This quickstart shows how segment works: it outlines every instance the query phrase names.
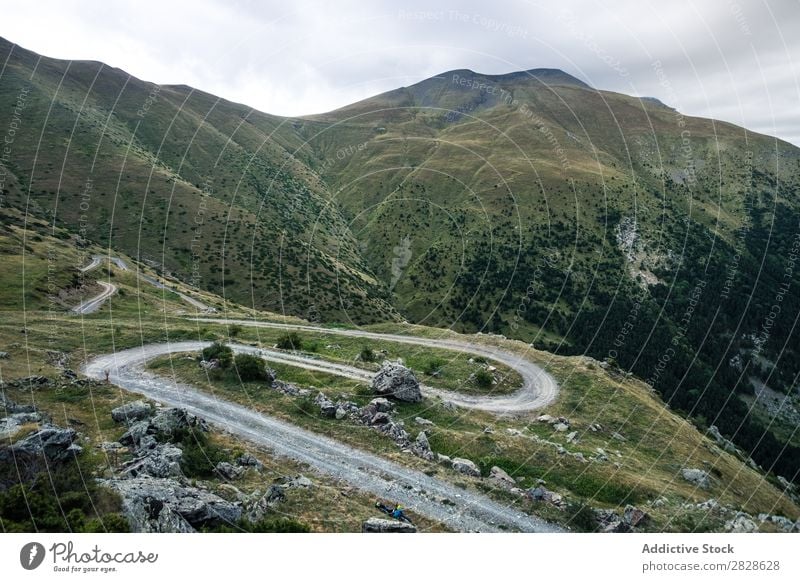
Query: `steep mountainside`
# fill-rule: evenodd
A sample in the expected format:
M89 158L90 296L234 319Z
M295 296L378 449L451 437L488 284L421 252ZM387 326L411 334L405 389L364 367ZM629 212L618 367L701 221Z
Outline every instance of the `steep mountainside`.
M273 117L183 86L155 86L99 63L49 60L1 40L0 111L15 134L3 159L3 203L173 273L176 277L240 303L326 322L361 322L399 319L465 331L494 331L563 354L585 353L619 366L651 384L669 404L701 426L716 425L767 469L794 480L800 471L797 334L800 242L800 149L726 123L689 117L657 101L597 90L559 70L542 69L490 76L461 69L321 115L295 119Z

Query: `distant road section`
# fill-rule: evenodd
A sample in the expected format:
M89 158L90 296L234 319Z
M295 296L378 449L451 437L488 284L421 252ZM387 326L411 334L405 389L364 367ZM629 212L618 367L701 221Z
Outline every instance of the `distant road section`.
M186 294L170 288L155 278L151 276L139 273L138 278L157 288L170 291L176 293L182 300L200 311L208 313L212 313L217 310ZM99 295L80 305L73 308L73 311L80 314L87 314L95 312L108 298L116 292L116 286L110 283L102 282L98 282L104 287L104 291ZM93 255L89 264L79 269L81 273L87 273L95 269L101 265L104 260L108 260L114 264L121 270L126 271L130 270L126 262L119 257L104 255Z

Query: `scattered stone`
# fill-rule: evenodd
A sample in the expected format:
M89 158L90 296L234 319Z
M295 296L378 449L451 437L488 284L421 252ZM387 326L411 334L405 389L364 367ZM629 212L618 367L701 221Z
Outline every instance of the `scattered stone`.
M506 431L510 436L519 437L523 436L523 434L520 430L513 428L507 428Z
M480 477L480 471L476 465L471 460L460 458L452 458L452 468L456 471L462 474L476 477Z
M540 416L536 418L538 422L549 423L553 423L555 420L551 415L545 414Z
M440 453L436 453L436 459L440 464L447 465L452 465L452 459L448 456Z
M566 435L566 441L570 443L576 443L577 441L578 432L577 431L573 431Z
M782 486L785 490L789 490L791 491L795 489L795 485L782 476L778 476L777 479Z
M617 432L613 432L611 435L611 438L618 441L624 442L627 440L624 436Z
M315 399L315 404L319 405L320 412L324 417L335 418L337 407L324 393L320 392Z
M558 422L553 425L554 430L557 432L565 432L569 430L569 425L565 424L561 422Z
M379 518L370 518L362 524L362 532L367 533L414 533L418 530L413 525L403 522Z
M700 469L692 468L684 468L681 473L683 478L687 481L694 484L702 489L708 489L710 485L709 473Z
M496 466L492 466L490 470L489 479L498 485L507 488L512 488L516 486L516 481L506 472L501 468Z
M562 455L568 454L567 453L567 449L564 447L560 445L558 445L556 449L557 454Z
M286 484L288 488L309 488L313 486L313 482L307 477L302 474L298 474L297 476L292 479L288 480Z
M603 428L601 424L599 423L593 423L589 425L589 429L593 432L602 432Z
M716 426L712 425L707 431L710 436L715 440L717 444L727 452L734 454L737 452L736 446L730 441L722 436L719 430Z
M596 453L595 458L597 460L603 462L608 461L608 457L606 453L603 448L597 447L595 453Z
M183 409L177 408L169 408L160 412L149 421L150 425L156 433L167 435L171 435L181 430L194 429L206 432L209 430L207 423L203 420Z
M441 404L443 408L448 411L453 412L457 410L457 406L454 402L450 401L445 401Z
M10 356L8 352L4 351L0 351L0 359L8 359Z
M399 362L384 361L381 368L373 379L372 386L373 392L382 395L392 397L398 400L406 402L420 402L422 399L419 383L413 372Z
M427 427L431 427L435 426L433 422L424 418L419 417L415 417L414 421L417 425Z
M586 460L584 456L581 452L577 452L573 454L573 457L577 460L581 462L586 462Z
M137 400L112 409L111 414L114 421L119 423L122 422L131 422L141 420L148 417L152 414L152 410L149 404L141 400Z
M483 429L483 433L486 434L493 434L494 432L494 430L490 427L488 426Z

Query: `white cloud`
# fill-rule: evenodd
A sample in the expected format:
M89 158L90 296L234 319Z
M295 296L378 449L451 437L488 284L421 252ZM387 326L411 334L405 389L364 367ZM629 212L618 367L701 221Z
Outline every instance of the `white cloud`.
M800 125L795 121L800 92L796 59L800 58L800 11L795 3L748 2L729 0L691 4L648 1L578 0L557 5L522 1L402 2L402 8L390 0L329 2L309 0L277 2L198 0L188 2L43 1L4 5L0 35L50 57L100 60L148 80L189 85L275 114L294 115L322 112L450 69L467 68L492 74L541 67L561 68L600 88L668 99L651 66L656 58L661 61L679 102L670 104L689 114L723 119L800 144Z

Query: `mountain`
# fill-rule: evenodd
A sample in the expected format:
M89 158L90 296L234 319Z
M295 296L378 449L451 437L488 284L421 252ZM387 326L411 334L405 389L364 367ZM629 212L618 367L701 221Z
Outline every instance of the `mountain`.
M463 331L500 333L563 355L586 354L645 380L673 407L702 428L715 425L766 469L795 480L800 470L798 300L800 237L800 150L790 144L720 121L690 117L655 100L599 90L561 71L543 68L497 76L456 70L319 115L289 119L268 115L184 86L155 86L98 63L57 61L1 42L0 109L10 118L22 90L27 90L4 187L5 203L113 248L232 301L325 322L362 323L401 319Z

